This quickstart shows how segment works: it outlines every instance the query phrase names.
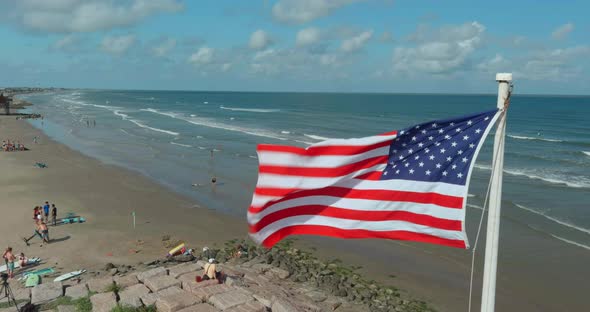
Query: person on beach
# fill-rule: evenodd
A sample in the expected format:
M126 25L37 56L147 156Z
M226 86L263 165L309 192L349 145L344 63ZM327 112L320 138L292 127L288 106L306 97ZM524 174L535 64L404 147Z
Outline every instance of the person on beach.
M52 204L51 214L52 218L52 222L53 226L56 226L57 209L55 205L56 204Z
M33 215L33 219L36 224L38 217L39 213L40 214L39 210L39 206L35 206L34 208Z
M23 268L28 264L28 260L24 253L22 252L21 252L18 258L18 262L21 268Z
M49 231L47 226L45 222L41 222L39 226L39 231L40 231L42 236L43 242L48 244L49 242Z
M35 236L39 236L40 239L43 240L43 236L41 232L41 228L40 226L42 222L41 218L37 219L36 222L36 223L33 235L28 238L24 238L23 236L23 240L24 240L26 245L29 246L29 241L35 237ZM40 217L40 215L38 216Z
M203 274L201 277L197 277L197 282L201 282L201 281L217 279L220 275L221 274L217 272L217 270L214 257L208 260L208 263L202 268L204 269Z
M50 206L48 202L49 201L46 201L44 207L43 205L44 220L47 224L49 222L49 218Z
M37 144L38 142L38 137L36 136L34 136L33 141L34 144Z
M13 253L12 251L12 247L8 247L5 251L3 255L3 257L5 260L7 268L7 273L10 278L14 278L15 262L16 258Z

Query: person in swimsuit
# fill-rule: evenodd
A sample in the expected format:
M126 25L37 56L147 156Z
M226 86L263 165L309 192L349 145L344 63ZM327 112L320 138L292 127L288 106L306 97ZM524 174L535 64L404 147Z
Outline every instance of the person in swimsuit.
M12 251L12 247L8 247L5 251L3 255L3 257L6 263L7 269L7 273L10 278L14 278L15 262L16 258L13 253Z

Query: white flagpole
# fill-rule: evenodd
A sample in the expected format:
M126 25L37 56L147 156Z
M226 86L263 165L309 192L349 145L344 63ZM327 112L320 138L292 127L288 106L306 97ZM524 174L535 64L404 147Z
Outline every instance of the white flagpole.
M496 278L497 270L497 264L501 208L502 186L503 161L504 155L504 141L506 122L506 112L499 117L494 140L494 145L490 195L487 228L485 257L481 308L481 312L493 312L495 307ZM498 83L498 90L497 107L502 110L505 106L505 103L509 96L510 88L512 77L512 73L498 73L495 78Z

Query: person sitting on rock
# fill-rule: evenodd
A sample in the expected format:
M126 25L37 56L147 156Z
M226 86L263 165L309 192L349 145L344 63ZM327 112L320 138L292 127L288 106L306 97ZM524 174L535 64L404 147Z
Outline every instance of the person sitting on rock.
M197 276L196 280L199 282L209 280L213 280L217 279L221 284L221 273L217 271L216 263L214 258L210 258L212 259L209 259L207 264L203 267L203 275L201 276Z

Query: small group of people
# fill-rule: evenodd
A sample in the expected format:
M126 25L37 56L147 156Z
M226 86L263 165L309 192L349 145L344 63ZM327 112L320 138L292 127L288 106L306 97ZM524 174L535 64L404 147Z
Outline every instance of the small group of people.
M17 258L14 254L12 247L8 247L3 254L3 258L5 262L7 270L6 273L8 274L9 278L14 278L14 273L17 262L19 264L21 268L23 268L28 264L28 260L25 255L25 254L21 252Z
M51 212L51 223L54 226L58 225L57 224L57 208L54 203L53 205L52 203L50 207L48 200L43 205L34 207L34 212L33 216L34 220L39 220L43 221L47 224L49 224L50 223L50 219L49 218Z
M3 140L2 143L2 150L5 151L24 151L28 149L24 146L24 144L21 144L20 141L12 141L11 143L11 140Z

